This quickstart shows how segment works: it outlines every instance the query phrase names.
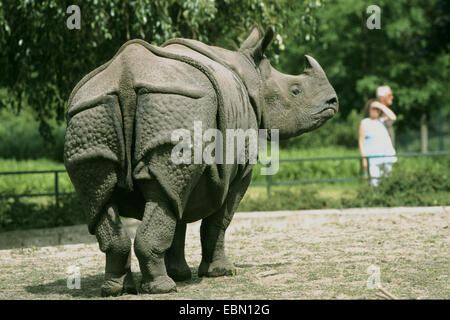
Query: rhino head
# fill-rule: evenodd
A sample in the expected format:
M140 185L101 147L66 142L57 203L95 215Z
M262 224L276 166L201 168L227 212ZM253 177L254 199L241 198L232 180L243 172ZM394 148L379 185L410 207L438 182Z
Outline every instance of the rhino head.
M239 70L247 86L252 102L257 105L257 111L261 127L267 129L278 129L281 139L290 138L315 129L319 127L334 115L338 109L338 101L336 93L318 62L310 56L305 56L306 66L302 74L296 75L289 75L281 73L271 66L269 60L265 57L264 52L273 39L274 33L272 28L268 29L263 37L256 26L249 36L240 47L239 52L252 64L258 75L256 76L249 71ZM258 88L252 87L256 77L260 79Z

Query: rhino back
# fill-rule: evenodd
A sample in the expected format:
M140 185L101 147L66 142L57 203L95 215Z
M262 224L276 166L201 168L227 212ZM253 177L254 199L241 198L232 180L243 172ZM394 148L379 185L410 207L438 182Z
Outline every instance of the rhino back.
M257 120L250 103L248 95L243 84L233 72L220 64L196 51L181 45L174 44L164 48L170 53L191 58L202 66L204 74L208 74L209 86L207 95L194 97L172 94L163 94L152 92L138 96L138 100L136 124L136 142L135 157L138 161L133 173L134 179L157 179L173 203L173 207L179 217L188 222L195 221L211 214L221 207L226 198L230 184L237 175L249 165L239 165L235 163L229 164L194 164L174 164L170 158L173 144L170 139L171 133L175 129L186 129L193 138L194 121L201 121L203 132L208 129L218 129L226 139L226 129L257 129ZM207 143L202 140L202 151Z
M132 179L156 179L172 201L180 219L185 210L192 212L202 208L194 198L208 197L203 206L204 212L210 213L223 203L232 180L243 166L237 165L208 165L204 164L176 165L170 160L170 153L173 147L170 137L172 130L184 128L192 131L194 120L202 121L203 129L217 128L224 133L228 128L257 129L257 122L243 84L230 70L190 49L172 46L163 49L139 41L125 44L113 59L84 78L73 91L68 104L65 160L69 173L76 163L84 163L102 158L114 164L118 185L126 188ZM104 187L90 183L88 187L82 186L83 194L87 196ZM98 213L92 212L90 216L93 222ZM72 170L74 174L81 170ZM194 220L202 217L190 217Z
M73 91L69 100L67 112L68 130L66 136L66 142L65 163L69 166L75 161L86 160L96 158L105 158L117 162L125 173L120 176L131 178L132 162L137 163L133 157L136 111L136 105L141 96L149 92L161 92L167 94L172 93L183 96L200 97L212 91L210 82L199 70L182 62L155 55L148 49L153 46L140 41L127 44L122 47L112 60L95 70L80 81ZM121 186L126 187L128 182L118 181ZM107 120L103 115L105 112L110 116ZM105 136L99 140L94 136ZM105 107L99 109L100 104ZM154 134L160 136L158 132Z

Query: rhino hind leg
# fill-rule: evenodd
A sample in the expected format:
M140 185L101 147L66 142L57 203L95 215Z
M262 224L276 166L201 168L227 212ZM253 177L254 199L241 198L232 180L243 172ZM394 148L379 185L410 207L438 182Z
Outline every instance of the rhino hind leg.
M137 293L131 276L130 265L131 241L120 221L118 207L112 200L117 183L117 166L113 161L98 158L89 160L66 164L70 178L75 187L78 196L84 208L88 222L89 232L96 235L99 244L100 250L106 254L105 280L101 289L102 296L115 296L124 293Z
M224 244L225 232L229 224L223 214L225 210L220 210L223 212L216 213L202 220L200 231L202 250L202 259L198 271L198 276L201 277L205 276L210 277L227 276L231 276L235 274L236 270L233 264L228 259L225 254Z
M225 253L225 233L242 198L246 191L251 180L251 171L242 178L237 178L231 186L225 202L217 212L210 216L202 220L200 231L202 251L202 259L198 271L198 276L201 277L205 276L209 277L228 276L236 275L236 269L233 263L229 261Z
M95 229L95 234L99 243L100 250L106 254L105 278L101 288L101 295L105 297L108 296L117 296L126 293L133 294L137 293L130 266L131 258L131 240L120 220L118 209L116 203L108 202L103 211L99 221Z
M144 196L146 203L143 218L137 230L134 245L134 250L139 262L142 275L142 281L140 289L140 293L167 293L176 291L176 283L168 276L165 263L165 253L171 246L175 232L176 226L176 218L170 207L169 202L158 183L154 180L140 180L137 183Z
M185 259L185 243L186 227L186 223L181 221L177 221L174 237L171 247L167 251L165 255L166 270L169 276L175 281L184 281L188 280L192 278L192 274L190 269Z

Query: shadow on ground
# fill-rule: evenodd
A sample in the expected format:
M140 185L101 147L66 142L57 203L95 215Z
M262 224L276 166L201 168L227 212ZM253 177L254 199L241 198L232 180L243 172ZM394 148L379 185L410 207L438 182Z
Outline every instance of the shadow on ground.
M100 298L100 288L103 282L104 274L99 274L95 275L81 276L80 289L69 289L67 285L67 278L57 280L46 284L25 286L25 290L29 293L36 295L37 300L40 295L44 299L52 295L67 295L76 298ZM197 268L191 268L193 278L187 281L177 282L177 287L184 287L200 283L204 279L197 276ZM133 272L133 276L135 280L136 286L138 289L142 278L140 272Z
M85 244L96 243L98 239L93 235L89 234L87 226L83 224L79 225L62 227L39 229L20 230L14 231L0 232L0 250L4 250L17 248L40 247L75 244ZM122 221L124 225L131 237L134 237L139 221L134 219L127 218Z
M77 298L89 298L100 297L100 288L102 284L104 275L102 274L95 275L90 275L81 277L80 289L69 289L67 285L67 278L57 280L49 283L43 284L26 286L25 289L28 292L35 295L40 296L45 299L50 295L68 295Z

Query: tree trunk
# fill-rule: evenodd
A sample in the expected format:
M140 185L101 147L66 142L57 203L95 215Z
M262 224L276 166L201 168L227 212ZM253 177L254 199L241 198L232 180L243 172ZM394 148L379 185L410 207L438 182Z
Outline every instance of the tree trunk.
M421 152L423 153L427 153L428 151L428 134L427 119L426 114L422 114L420 122L421 140Z

